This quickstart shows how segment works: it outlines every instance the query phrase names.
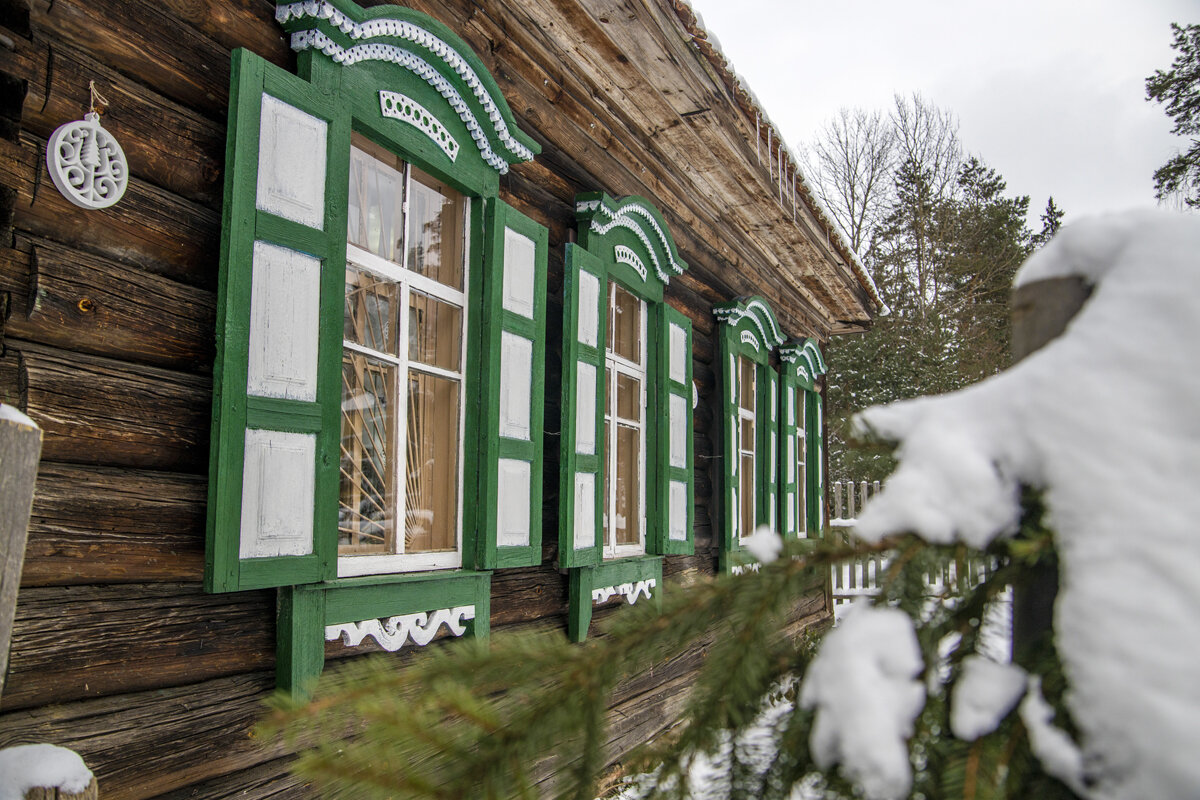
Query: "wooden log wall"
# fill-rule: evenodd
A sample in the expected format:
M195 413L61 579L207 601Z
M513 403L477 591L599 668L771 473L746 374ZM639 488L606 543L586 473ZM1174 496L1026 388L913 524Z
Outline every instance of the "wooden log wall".
M295 63L268 0L15 0L0 22L0 399L26 411L46 432L4 691L0 701L0 746L44 740L77 750L97 775L103 798L281 798L310 796L306 785L287 774L289 755L276 745L252 741L249 732L273 686L276 599L273 590L208 596L201 589L216 283L230 50L244 46L289 71ZM683 39L658 43L679 57L652 70L683 72L705 110L728 128L656 129L638 108L662 102L637 75L637 43L607 22L621 2L588 11L574 0L416 0L409 4L450 25L482 56L524 128L540 140L544 154L502 179L503 198L550 229L549 329L561 331L562 247L573 238L573 198L581 190L644 195L664 211L689 272L671 282L667 301L687 314L694 326L694 372L702 401L696 412L696 556L666 558L664 576L684 583L716 570L714 489L720 486L713 305L747 292L769 295L789 333L825 336L828 313L818 286L778 274L737 210L702 195L687 175L736 138L739 122ZM89 79L112 101L104 121L128 155L132 175L123 201L104 211L84 211L60 196L44 171L44 143L57 126L86 112ZM495 572L492 585L492 631L566 626L567 581L553 566L557 533L557 481L546 483L545 553L541 567ZM684 657L624 685L613 703L612 758L670 725L705 649L700 644ZM557 475L560 341L553 335L547 357L547 475ZM826 618L820 592L795 611L799 627ZM668 25L657 0L628 3L637 15ZM678 162L673 148L707 140L711 147L693 147L695 166ZM334 642L326 648L331 661L358 654ZM602 65L629 65L619 87ZM583 38L599 49L582 54L571 44Z

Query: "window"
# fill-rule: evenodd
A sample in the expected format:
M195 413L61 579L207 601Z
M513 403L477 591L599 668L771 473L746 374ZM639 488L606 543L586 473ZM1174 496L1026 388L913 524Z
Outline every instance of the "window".
M608 287L608 330L605 365L606 400L605 407L605 445L608 456L605 469L604 558L645 553L645 480L647 359L646 336L646 303L610 280Z
M769 306L761 297L750 297L714 308L719 323L720 365L722 391L724 458L723 515L720 558L722 571L740 569L749 558L742 545L760 524L778 530L779 444L778 372L772 365L772 353L785 340Z
M235 50L232 67L217 323L205 584L213 592L279 587L278 656L280 686L295 688L321 670L324 637L339 630L388 639L385 648L401 645L380 620L411 615L414 625L447 625L454 635L487 635L490 569L540 564L547 229L499 200L499 179L511 164L532 159L539 146L519 128L494 80L464 41L423 14L392 5L364 10L346 0L283 5L277 16L297 52L300 75L293 75L244 50Z
M737 392L738 396L737 416L738 500L738 530L739 540L743 541L753 533L756 523L756 471L757 432L755 423L758 403L756 370L754 362L744 356L738 356Z
M575 198L580 243L566 246L564 291L559 566L571 569L569 634L578 641L586 635L592 604L625 592L631 603L638 597L658 599L663 555L692 553L693 483L691 320L664 301L669 280L685 269L659 211L641 198L613 199L597 192Z
M785 407L779 433L784 444L784 465L781 477L781 534L786 538L819 538L824 521L823 504L821 397L817 390L817 382L826 370L819 344L813 339L789 342L780 347L781 389Z
M351 142L342 373L341 459L339 504L338 575L461 566L461 459L465 349L467 339L464 288L468 270L466 233L469 207L461 194L356 135Z

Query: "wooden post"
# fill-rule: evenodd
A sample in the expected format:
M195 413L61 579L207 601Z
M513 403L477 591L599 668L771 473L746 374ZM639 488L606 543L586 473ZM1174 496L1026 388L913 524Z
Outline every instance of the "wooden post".
M0 696L3 691L18 590L22 569L35 480L42 442L42 432L32 421L10 406L0 404Z
M1011 305L1012 323L1011 350L1015 364L1061 334L1089 297L1092 289L1082 278L1074 276L1040 281L1018 287L1014 292ZM1032 664L1023 663L1027 648L1052 629L1054 603L1058 587L1057 569L1050 567L1039 567L1026 586L1014 589L1012 636L1014 661L1027 668Z

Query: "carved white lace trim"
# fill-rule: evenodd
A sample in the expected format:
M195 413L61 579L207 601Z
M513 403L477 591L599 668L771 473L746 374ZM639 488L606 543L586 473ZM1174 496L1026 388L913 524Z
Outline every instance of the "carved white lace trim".
M744 307L738 306L732 306L715 309L714 314L718 319L729 324L737 325L744 317L749 316L751 320L761 335L763 342L768 349L777 347L784 342L785 338L777 326L768 308L759 300L751 300ZM766 329L770 327L770 336Z
M592 593L593 604L603 603L618 595L623 596L629 605L635 604L640 596L651 599L653 590L656 586L656 579L648 579L635 583L630 582L612 586L594 589Z
M325 640L332 641L341 637L346 647L358 647L367 636L374 638L383 649L390 652L398 651L410 638L416 645L425 646L432 640L443 623L455 637L462 636L466 631L465 622L475 618L475 606L459 606L451 608L381 619L371 619L359 622L325 626Z
M751 331L741 331L740 340L742 343L751 345L756 351L760 350L760 347L758 339Z
M616 245L614 248L614 257L617 263L621 263L631 266L639 275L644 282L647 277L647 268L633 250L623 245Z
M614 212L598 201L591 201L597 203L595 211L608 217L608 221L602 223L598 217L592 219L591 229L602 236L615 227L623 227L634 233L642 242L650 254L654 264L656 274L663 283L669 283L670 273L677 275L683 274L684 266L675 261L669 240L666 234L658 224L650 210L637 203L632 203L622 206L618 212ZM646 224L654 231L667 260L665 269L645 232ZM642 218L642 220L634 220L631 214Z
M419 103L404 94L388 91L379 91L381 112L384 116L406 122L419 129L445 152L452 162L455 161L460 145L439 120Z
M736 576L745 574L747 572L759 572L761 567L761 563L756 562L743 565L735 565L731 567L731 574Z
M814 340L809 339L802 345L791 345L779 348L779 359L785 363L796 365L796 373L810 381L814 381L820 376L825 374L825 360L821 355L821 349Z
M299 19L306 17L327 19L349 37L356 40L387 36L413 42L431 51L444 61L467 85L486 111L494 130L507 149L521 161L533 160L534 153L513 137L496 103L475 71L456 49L434 34L411 22L384 17L357 23L335 8L326 0L307 0L301 2L279 5L275 16L281 24L292 18ZM337 57L321 46L321 51L338 61ZM294 35L292 47L297 50L296 39Z

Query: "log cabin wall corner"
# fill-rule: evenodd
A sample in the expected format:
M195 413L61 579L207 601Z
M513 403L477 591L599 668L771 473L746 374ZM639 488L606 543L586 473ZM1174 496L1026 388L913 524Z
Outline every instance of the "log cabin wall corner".
M684 5L673 0L412 0L405 9L374 3L274 3L267 0L18 0L0 19L0 396L42 426L44 442L0 716L0 746L43 740L77 750L98 776L102 796L129 798L309 797L309 790L288 774L290 752L247 737L275 686L299 688L324 666L396 645L375 621L438 611L437 624L408 625L397 662L422 658L421 640L545 627L583 639L614 608L742 563L727 531L729 384L720 354L729 316L714 311L756 296L769 305L781 338L766 357L782 404L758 429L775 450L775 496L760 512L800 536L820 532L820 483L787 472L785 453L805 453L810 474L819 475L821 346L833 335L864 329L880 306L859 264L819 209L752 100ZM46 174L45 145L57 127L88 111L91 80L109 102L101 121L126 152L130 175L125 197L107 210L84 210L62 197ZM385 420L396 460L444 465L433 430L455 430L454 492L437 473L407 470L380 484L370 446L359 446L353 481L341 478L346 430L371 431L366 413L342 427L343 399L367 396L418 409L423 389L398 389L402 380L457 396L459 417ZM317 220L298 207L309 184L275 191L276 206L257 204L257 147L265 108L285 128L324 129L325 181ZM284 543L269 524L243 553L240 541L247 452L263 475L311 473L311 547ZM435 201L459 251L407 248L396 260L384 245L380 218L352 232L351 214L385 202L351 203L351 167L378 185L398 175L409 216ZM618 691L609 745L614 758L672 724L702 647ZM281 319L315 301L317 356L280 373L278 355L251 367L255 257L264 282L294 290ZM620 450L646 465L632 484L641 504L628 510L598 486ZM793 633L829 615L818 586L795 608ZM591 268L596 326L579 347L580 288ZM592 416L579 426L581 352L594 361ZM390 305L409 329L385 347L377 309ZM635 413L607 405L606 376L633 392ZM330 55L362 44L380 56L349 67ZM455 519L441 534L404 535L440 513ZM272 467L283 452L308 454L313 471ZM256 519L287 519L267 490ZM588 512L577 516L577 484L591 489ZM245 559L293 559L287 566L241 565ZM787 417L789 390L807 415ZM371 299L346 312L347 292ZM250 267L229 285L230 261ZM577 549L578 517L593 520ZM400 70L423 78L386 86ZM366 513L373 493L389 513ZM412 27L362 28L383 19Z

